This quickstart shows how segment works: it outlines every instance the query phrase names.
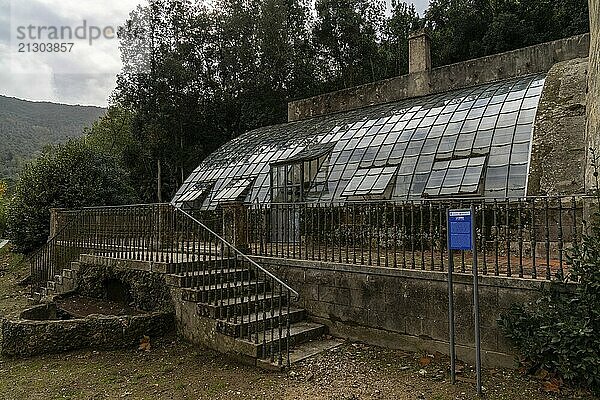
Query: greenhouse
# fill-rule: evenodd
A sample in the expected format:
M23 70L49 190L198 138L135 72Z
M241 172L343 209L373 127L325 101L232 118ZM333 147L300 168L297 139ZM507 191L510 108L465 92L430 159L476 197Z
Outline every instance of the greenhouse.
M480 197L492 199L521 197L526 195L534 122L545 80L545 74L536 74L443 93L378 105L250 131L224 145L204 161L189 177L173 199L174 203L187 209L213 209L223 203L240 202L254 204L285 203L305 203L336 204L360 200L412 200L457 197Z

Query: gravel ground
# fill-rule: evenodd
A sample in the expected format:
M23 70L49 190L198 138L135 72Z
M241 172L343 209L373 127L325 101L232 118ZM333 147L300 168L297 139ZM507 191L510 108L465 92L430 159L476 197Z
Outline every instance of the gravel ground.
M191 345L174 338L164 338L153 343L149 352L132 349L116 351L84 351L38 357L22 360L0 359L0 399L7 399L234 399L320 399L343 400L366 399L412 399L416 400L471 399L476 398L472 372L467 366L455 386L449 384L446 360L355 343L346 343L339 347L298 363L286 372L274 373L239 364L218 353ZM543 390L542 383L513 370L485 370L483 380L487 399L596 399L590 395L563 388L561 393L548 393ZM430 364L423 366L425 358Z
M469 366L461 366L463 370L456 385L450 385L447 358L440 355L415 354L349 342L294 365L288 372L274 373L239 364L218 353L172 338L152 339L150 351L131 349L112 351L99 351L89 350L23 359L0 358L0 399L14 400L25 399L290 399L325 399L329 400L384 399L443 400L476 398L473 371ZM544 383L515 370L484 370L483 379L486 399L598 399L589 394L562 387L560 393L544 392ZM20 257L12 255L4 249L0 251L0 315L14 317L26 306L27 291L16 284L27 274L27 267Z

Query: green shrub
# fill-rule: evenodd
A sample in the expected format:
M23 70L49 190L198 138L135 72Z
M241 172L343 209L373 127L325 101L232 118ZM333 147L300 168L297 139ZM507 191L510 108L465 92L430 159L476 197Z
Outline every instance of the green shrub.
M7 185L0 180L0 239L3 238L6 230L7 221L7 217L6 212L7 214L8 191Z
M48 147L32 162L24 167L20 174L18 182L8 207L8 237L18 251L30 252L47 240L49 233L50 208L77 208L89 206L125 204L134 200L131 188L128 182L127 173L112 156L98 151L80 141L72 140L64 145Z
M584 235L582 242L574 248L568 259L570 267L569 275L552 284L540 299L527 305L515 305L507 314L503 315L499 321L507 337L515 343L524 357L536 368L541 368L558 373L571 382L587 387L600 392L600 227L596 222L591 228L589 234Z

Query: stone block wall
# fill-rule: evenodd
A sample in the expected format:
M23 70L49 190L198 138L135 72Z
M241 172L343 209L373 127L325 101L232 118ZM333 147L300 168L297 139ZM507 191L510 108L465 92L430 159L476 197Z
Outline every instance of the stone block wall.
M590 18L590 31L591 35L589 75L588 84L587 131L587 146L596 149L600 154L600 0L589 0ZM586 189L589 191L595 189L596 185L596 179L593 175L594 170L588 162L588 167L586 170Z
M299 261L257 257L257 261L300 292L300 306L306 308L311 318L328 326L334 335L405 350L448 353L448 291L446 274L441 272L404 270L398 269L337 264L308 261ZM546 282L511 278L485 276L480 279L480 293L482 348L482 356L486 366L515 366L514 350L503 334L497 323L498 317L514 303L523 303L537 299ZM472 278L467 275L456 275L454 279L457 355L460 359L470 362L474 361L474 331Z

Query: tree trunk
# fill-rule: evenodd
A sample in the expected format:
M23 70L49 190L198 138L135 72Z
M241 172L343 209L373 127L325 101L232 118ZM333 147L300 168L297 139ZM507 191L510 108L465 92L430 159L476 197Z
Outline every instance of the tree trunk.
M162 194L162 170L161 161L159 158L157 161L157 198L159 203L163 203Z

